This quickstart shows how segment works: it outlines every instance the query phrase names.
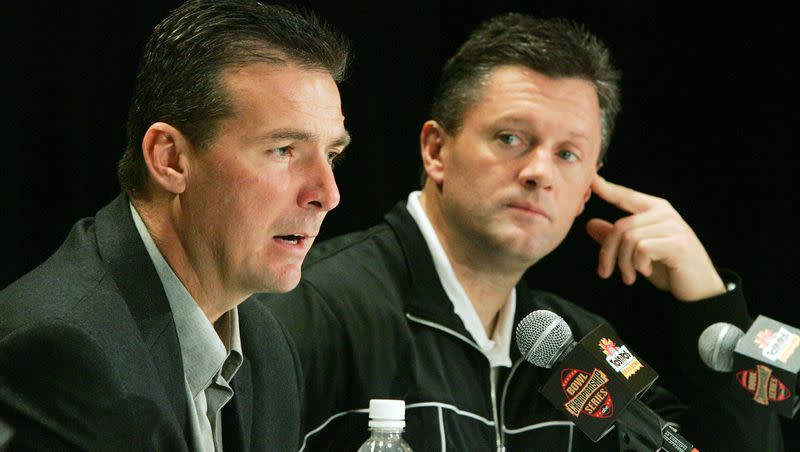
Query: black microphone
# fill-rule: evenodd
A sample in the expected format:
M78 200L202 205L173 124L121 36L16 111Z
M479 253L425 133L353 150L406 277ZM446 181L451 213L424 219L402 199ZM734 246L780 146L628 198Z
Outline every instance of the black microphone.
M733 372L735 384L739 389L738 394L754 403L776 411L785 417L792 418L800 407L800 398L797 394L800 365L800 330L764 316L759 316L745 334L738 326L722 322L713 324L706 328L698 339L698 352L702 361L710 368L719 372Z
M600 325L579 342L574 341L571 329L561 317L551 311L539 310L531 313L518 324L516 331L517 346L526 360L539 367L555 369L540 391L551 403L571 420L591 439L596 442L611 430L616 425L633 436L633 441L625 448L641 451L691 452L697 450L670 425L637 398L656 381L657 374L625 345L607 325Z

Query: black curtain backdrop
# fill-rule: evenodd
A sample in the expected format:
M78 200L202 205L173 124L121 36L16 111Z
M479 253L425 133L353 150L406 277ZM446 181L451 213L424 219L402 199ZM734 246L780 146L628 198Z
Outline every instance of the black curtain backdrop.
M507 10L579 20L608 44L623 75L623 109L603 174L609 180L669 199L701 238L718 266L734 269L743 277L750 310L800 327L800 313L794 297L800 287L795 267L798 244L795 231L797 127L799 116L795 64L798 43L794 15L763 2L747 2L738 7L723 1L691 6L649 2L490 1L474 2L387 2L362 0L347 2L303 1L298 5L313 10L353 39L354 58L349 78L341 87L346 123L354 140L336 174L343 200L324 223L322 236L329 237L373 225L395 203L418 187L419 161L418 137L441 66L479 21ZM23 2L2 6L5 85L2 107L3 164L1 181L2 259L1 288L42 262L61 243L78 217L90 216L119 193L114 168L124 146L124 123L134 75L144 40L152 27L180 2L173 0L146 0L134 2ZM584 225L591 216L616 217L619 213L594 198L564 244L527 274L530 284L564 295L607 317L635 348L639 348L669 385L673 345L661 339L671 326L657 323L665 307L648 297L647 281L628 289L616 279L603 282L596 277L597 248L584 232ZM785 423L787 450L800 450L797 420Z

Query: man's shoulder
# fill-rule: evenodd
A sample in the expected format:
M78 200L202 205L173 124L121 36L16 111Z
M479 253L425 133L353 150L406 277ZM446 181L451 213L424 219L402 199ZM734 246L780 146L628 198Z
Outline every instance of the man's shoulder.
M380 223L367 229L349 233L331 238L314 245L310 251L303 265L305 269L321 266L337 265L339 261L356 257L372 255L376 252L376 245L381 243L386 244L397 241L394 233L386 223Z
M142 343L140 331L131 311L111 272L101 256L97 243L94 218L84 218L75 224L64 242L45 262L0 291L0 338L15 337L33 341L51 341L65 351L74 350L75 337L81 337L93 343L95 353L109 356L112 360L119 356L124 356L126 351L143 350L132 346L133 342ZM73 337L69 341L61 337Z
M403 248L394 230L385 222L364 230L350 233L321 242L313 247L303 265L302 278L297 288L285 294L259 294L254 297L266 301L270 309L282 323L288 317L295 318L302 309L320 310L349 318L354 315L368 316L375 314L376 310L395 309L409 285L409 269ZM385 300L391 303L376 303L375 300Z
M47 261L0 292L0 310L4 315L0 317L0 337L28 338L33 341L50 341L59 349L67 349L78 352L76 344L81 343L77 338L94 343L93 347L86 347L100 354L115 356L133 348L123 346L140 337L138 327L112 277L100 264L89 259L76 262L71 266L64 265L57 253Z
M150 359L153 344L146 342L141 329L103 258L97 243L94 218L77 221L63 245L44 262L0 292L0 378L5 384L0 393L0 412L6 413L13 427L30 429L32 438L46 438L92 449L116 449L120 438L133 438L134 443L163 440L165 444L179 445L178 428L170 417L169 402L157 383L161 377ZM152 324L153 337L159 337L168 325L162 317L141 320ZM119 432L119 438L104 438L99 437L97 432ZM129 425L131 417L144 419L141 424Z
M96 216L80 219L73 225L63 243L41 264L0 291L0 309L5 315L0 317L0 336L26 325L55 320L62 323L73 323L88 329L99 329L133 323L129 308L119 284L125 284L110 262L111 256L116 260L116 266L128 269L127 279L139 281L141 287L150 283L139 275L146 269L141 268L141 261L133 258L145 252L142 244L141 250L132 249L136 244L132 222L127 198L119 196L97 212Z
M389 225L382 223L370 228L336 237L322 242L312 248L303 265L303 280L307 283L326 286L333 284L346 286L350 282L367 283L371 280L382 279L404 273L406 265L402 247L395 233Z
M0 308L5 314L0 320L0 325L6 325L5 329L12 325L40 321L50 318L64 319L70 317L84 305L93 301L101 301L109 297L109 291L114 292L112 283L99 255L94 239L94 220L89 218L78 221L72 228L65 242L44 262L0 291Z
M257 354L261 352L264 344L278 345L277 348L281 349L287 344L287 336L283 327L278 321L270 310L264 304L252 299L248 299L237 307L239 316L240 334L242 338L242 346L246 348L253 347ZM250 356L246 349L245 355ZM276 346L270 349L275 350Z

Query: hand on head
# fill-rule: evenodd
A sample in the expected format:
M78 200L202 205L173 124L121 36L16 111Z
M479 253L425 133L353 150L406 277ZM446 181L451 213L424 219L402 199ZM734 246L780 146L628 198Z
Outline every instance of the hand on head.
M591 219L586 226L588 234L601 245L599 256L598 275L602 278L610 277L616 265L624 282L629 285L635 282L637 272L642 274L659 289L671 292L675 298L684 301L695 301L722 293L725 287L704 247L693 231L668 201L633 190L607 181L598 175L592 182L592 189L596 196L631 214L612 223L598 218Z

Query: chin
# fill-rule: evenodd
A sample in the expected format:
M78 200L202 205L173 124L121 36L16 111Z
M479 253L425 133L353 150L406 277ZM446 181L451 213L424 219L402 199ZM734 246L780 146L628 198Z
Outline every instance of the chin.
M516 260L529 266L537 262L552 250L537 243L533 244L528 243L517 247L506 249L506 254Z
M269 292L280 293L288 292L294 289L299 284L301 277L301 273L300 268L293 268L284 270L280 273L273 276L270 281L271 283L267 291Z
M272 292L277 293L285 293L290 291L296 288L299 283L300 279L300 277L289 282L285 282L285 283L275 288Z

